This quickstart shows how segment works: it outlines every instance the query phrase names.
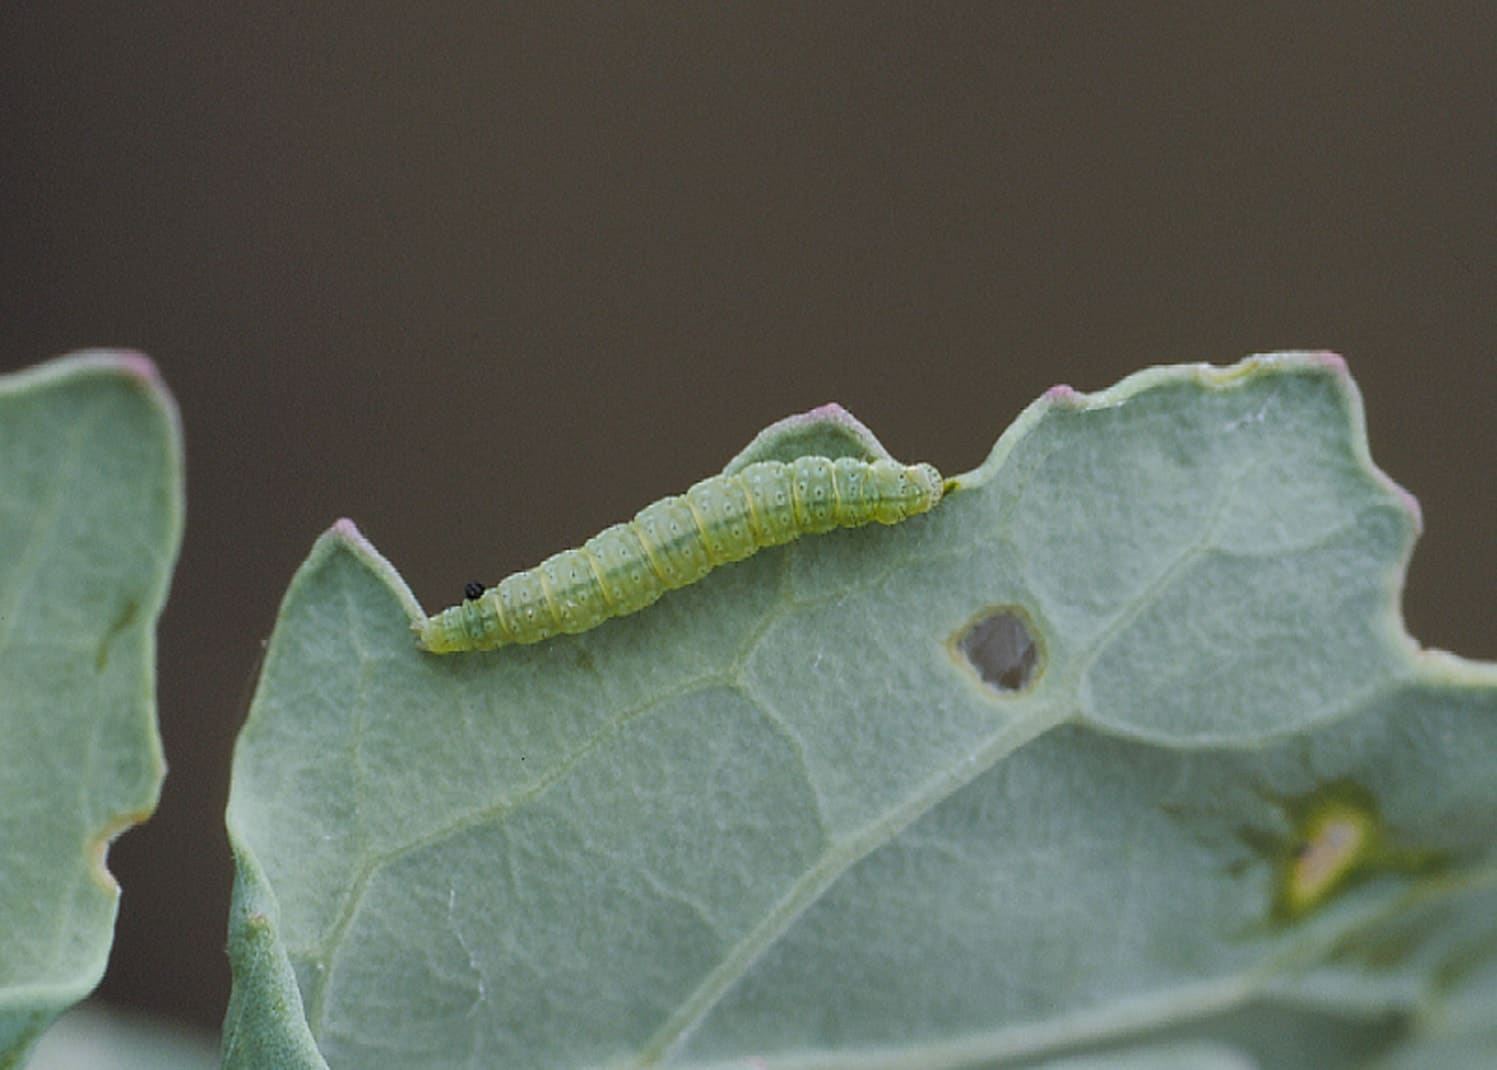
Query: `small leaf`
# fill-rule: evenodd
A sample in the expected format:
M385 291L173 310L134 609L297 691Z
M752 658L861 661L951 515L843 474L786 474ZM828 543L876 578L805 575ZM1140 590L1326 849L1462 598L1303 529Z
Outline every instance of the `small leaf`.
M104 864L112 838L154 811L164 770L154 706L155 629L182 533L181 439L174 404L150 363L139 355L101 352L76 355L0 379L0 736L5 744L0 764L0 1033L0 1065L17 1065L49 1022L98 984L111 942L119 890Z

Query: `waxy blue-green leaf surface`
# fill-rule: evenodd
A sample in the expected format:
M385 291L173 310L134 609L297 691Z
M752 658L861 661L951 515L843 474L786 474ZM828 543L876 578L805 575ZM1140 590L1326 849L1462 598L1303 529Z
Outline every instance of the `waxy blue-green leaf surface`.
M109 841L154 810L164 769L155 716L155 630L180 538L182 519L181 445L175 407L149 362L139 355L101 352L72 356L0 379L0 814L0 1066L19 1065L46 1024L94 988L105 969L120 890L104 866Z
M344 521L322 538L290 586L236 755L228 824L239 868L229 935L236 982L223 1042L228 1067L939 1067L1103 1064L1325 1067L1446 1049L1489 1056L1497 953L1497 670L1418 648L1402 629L1397 597L1419 522L1414 502L1371 465L1356 390L1336 357L1285 353L1226 368L1155 368L1094 396L1059 387L1028 408L934 512L899 525L812 537L720 570L637 615L533 646L441 658L416 650L408 625L421 611L395 571ZM1013 613L1038 644L1032 678L1016 691L987 685L957 640L991 613ZM777 426L745 452L756 457L821 440L870 456L882 448L845 414L823 409Z

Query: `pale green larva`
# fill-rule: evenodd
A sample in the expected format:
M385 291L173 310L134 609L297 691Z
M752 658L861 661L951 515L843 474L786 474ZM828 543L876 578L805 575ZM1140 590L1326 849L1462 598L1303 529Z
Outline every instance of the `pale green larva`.
M929 464L906 466L893 461L807 456L790 462L764 461L696 483L685 494L662 499L641 510L632 521L609 527L578 548L557 553L533 569L513 574L485 591L470 586L466 601L414 624L422 649L437 653L490 649L501 645L532 643L560 634L583 632L610 618L640 611L670 590L692 583L718 565L743 559L759 549L789 542L802 535L877 522L890 525L931 509L940 501L944 489L941 475Z

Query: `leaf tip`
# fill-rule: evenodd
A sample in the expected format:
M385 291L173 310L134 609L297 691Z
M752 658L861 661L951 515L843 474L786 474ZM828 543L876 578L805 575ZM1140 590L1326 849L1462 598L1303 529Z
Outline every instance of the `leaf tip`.
M1350 373L1346 360L1341 355L1329 350L1308 351L1304 356L1307 362L1318 365L1341 376L1349 377Z
M338 519L323 533L317 542L329 544L334 548L349 551L359 558L381 570L393 573L394 569L370 540L362 532L352 519L344 517Z
M173 397L155 361L142 351L119 348L102 348L78 351L56 359L45 365L70 370L81 370L85 372L104 372L125 378L170 408L175 408Z
M892 458L870 429L838 402L827 402L808 411L783 418L760 431L748 445L730 460L723 470L725 474L733 474L750 464L764 460L791 461L801 456L854 457L867 460Z
M852 419L850 412L838 402L830 401L812 409L804 417L809 418Z
M361 547L368 547L369 543L362 534L353 520L344 516L335 521L328 531L327 535Z
M123 373L138 380L141 384L153 389L164 389L164 382L158 367L152 359L144 353L136 350L117 350L112 353L113 359Z
M425 615L398 571L361 531L352 519L344 517L335 521L317 540L309 562L325 562L340 552L345 552L380 579L389 590L394 593L412 620L424 619Z
M769 430L777 430L783 433L789 431L799 431L825 424L835 425L848 434L873 437L871 431L847 409L838 402L830 401L805 412L787 417L773 424Z

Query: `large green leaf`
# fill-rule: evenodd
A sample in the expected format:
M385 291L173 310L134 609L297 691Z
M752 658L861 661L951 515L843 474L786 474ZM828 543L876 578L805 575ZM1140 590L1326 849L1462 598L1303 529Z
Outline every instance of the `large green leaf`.
M181 440L174 404L147 359L130 353L88 353L66 358L0 380L0 796L0 1066L18 1065L49 1021L96 986L108 956L119 891L104 863L111 839L154 810L164 769L155 717L155 628L178 547L182 522Z
M1335 357L1286 353L1233 366L1152 369L1092 397L1059 387L1031 406L934 512L893 528L841 532L758 554L631 617L534 646L439 658L415 650L408 624L421 611L398 576L346 521L321 538L289 589L236 755L228 822L239 871L229 937L236 981L223 1046L231 1067L954 1066L1160 1058L1178 1066L1332 1066L1328 1051L1369 1055L1434 1041L1480 1051L1480 1029L1452 1027L1456 1007L1494 1008L1485 973L1497 952L1491 901L1497 873L1497 669L1419 650L1403 633L1395 602L1419 519L1412 501L1371 466L1354 386ZM872 456L882 449L843 413L821 410L772 429L747 452L770 457L819 441Z

